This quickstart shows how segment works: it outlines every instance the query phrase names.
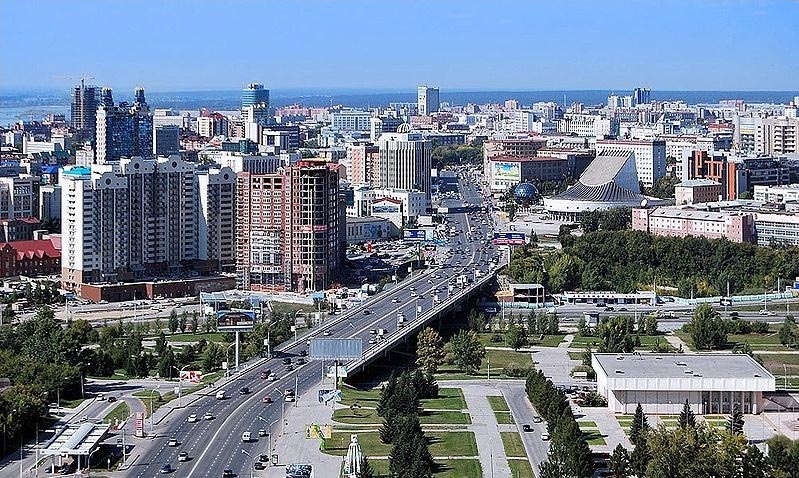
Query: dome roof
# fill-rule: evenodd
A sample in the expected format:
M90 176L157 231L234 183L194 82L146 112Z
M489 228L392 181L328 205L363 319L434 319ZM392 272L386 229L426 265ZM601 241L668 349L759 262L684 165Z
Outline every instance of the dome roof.
M538 197L539 193L537 189L533 184L529 183L520 183L514 190L514 196L518 199L534 199Z
M397 128L397 133L404 133L402 134L410 133L412 130L411 125L407 123L401 123Z

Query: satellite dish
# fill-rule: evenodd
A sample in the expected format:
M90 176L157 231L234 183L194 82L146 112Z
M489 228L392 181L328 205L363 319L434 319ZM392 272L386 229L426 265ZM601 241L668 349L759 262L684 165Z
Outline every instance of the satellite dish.
M641 203L641 207L643 208L647 207L648 202L647 199L642 199L640 205Z

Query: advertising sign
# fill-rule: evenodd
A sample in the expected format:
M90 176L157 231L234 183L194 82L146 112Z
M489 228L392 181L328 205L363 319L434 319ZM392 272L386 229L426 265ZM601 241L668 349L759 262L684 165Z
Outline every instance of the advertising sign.
M243 331L250 331L253 329L255 322L255 311L219 311L217 314L217 330L220 332Z
M145 412L136 412L135 417L135 437L144 437L144 430Z
M514 232L500 232L498 233L494 233L493 240L493 245L522 245L526 244L526 237L524 233Z
M202 371L180 371L180 382L187 381L191 383L200 383L202 379Z
M493 162L493 179L514 182L521 182L521 172L520 163L516 162Z
M400 212L400 208L397 204L390 202L386 202L384 203L377 203L373 204L372 209L372 213L387 213L391 214Z
M403 239L407 241L424 241L426 236L425 230L421 229L405 229L403 232Z
M311 340L309 355L312 359L321 360L345 360L360 359L363 355L363 343L361 338L353 339L316 338Z

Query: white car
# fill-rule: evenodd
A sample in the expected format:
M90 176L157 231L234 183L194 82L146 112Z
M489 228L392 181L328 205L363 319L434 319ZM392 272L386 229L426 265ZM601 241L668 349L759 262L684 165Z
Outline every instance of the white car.
M542 432L541 436L541 440L544 441L549 441L550 439L550 437L548 433L546 432Z
M295 396L293 395L286 395L284 399L285 402L294 402L295 400Z
M190 414L187 420L188 423L194 423L198 421L198 418L196 414Z
M178 456L177 461L181 462L185 462L188 461L189 457L188 453L184 451L182 452L180 452Z
M209 412L204 414L204 420L213 420L214 416Z

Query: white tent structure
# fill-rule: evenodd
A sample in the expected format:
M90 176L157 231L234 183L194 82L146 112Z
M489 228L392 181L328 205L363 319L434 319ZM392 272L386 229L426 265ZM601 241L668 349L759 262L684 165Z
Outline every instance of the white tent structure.
M360 473L360 465L363 456L360 445L358 442L357 434L352 434L351 439L345 459L343 476L347 478L356 478L358 473Z

